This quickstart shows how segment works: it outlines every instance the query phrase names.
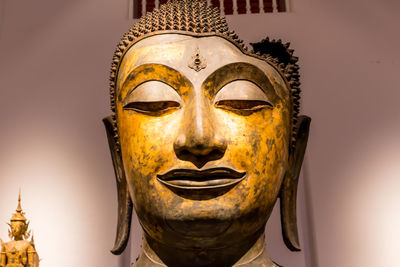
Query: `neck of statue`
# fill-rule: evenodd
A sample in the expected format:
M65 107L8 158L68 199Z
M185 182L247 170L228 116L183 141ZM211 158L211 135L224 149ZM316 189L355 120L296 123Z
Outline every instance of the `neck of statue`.
M23 240L23 237L21 236L14 236L14 241L19 241Z
M249 267L254 266L277 267L270 258L265 248L265 236L264 232L249 245L248 243L234 244L228 247L220 249L198 250L200 249L187 249L175 248L158 243L146 236L143 238L142 251L137 261L133 266L137 267L152 266L194 266L192 267L218 266ZM244 248L249 248L246 250L242 249Z

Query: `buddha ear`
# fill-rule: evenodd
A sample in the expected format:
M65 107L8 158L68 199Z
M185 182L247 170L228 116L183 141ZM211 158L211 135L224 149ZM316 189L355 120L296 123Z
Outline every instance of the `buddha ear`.
M292 251L300 251L300 247L298 234L296 210L297 190L299 177L308 140L311 118L306 116L299 116L298 121L296 125L295 146L290 152L289 159L289 165L283 182L281 187L280 196L281 220L283 240L288 248Z
M118 196L118 216L117 235L115 241L114 247L111 251L113 254L118 255L122 254L126 247L129 239L132 216L133 206L128 187L124 169L122 160L122 156L114 137L115 136L115 132L111 116L103 119L106 131L114 169L117 184Z

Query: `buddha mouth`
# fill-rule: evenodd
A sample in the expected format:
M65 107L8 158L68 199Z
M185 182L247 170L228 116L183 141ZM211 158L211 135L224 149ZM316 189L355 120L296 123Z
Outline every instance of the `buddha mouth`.
M223 167L217 168L212 168L204 170L182 169L175 169L171 170L164 174L158 174L157 177L158 180L165 185L176 189L191 190L203 190L231 188L232 187L244 179L246 172L239 172L229 168Z

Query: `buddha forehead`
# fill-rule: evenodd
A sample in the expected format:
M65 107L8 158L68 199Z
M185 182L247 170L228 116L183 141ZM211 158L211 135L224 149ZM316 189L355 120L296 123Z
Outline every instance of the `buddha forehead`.
M221 37L217 36L206 36L202 37L179 34L161 34L142 39L131 46L124 56L119 68L118 77L118 84L122 85L131 72L141 65L150 64L160 64L165 65L174 69L190 80L195 87L199 88L206 78L215 71L221 67L231 63L243 62L248 63L262 70L273 85L277 95L284 101L289 101L290 96L287 85L278 71L273 66L262 60L252 56L245 54L232 43ZM202 70L197 72L188 65L197 51L206 62L206 67Z

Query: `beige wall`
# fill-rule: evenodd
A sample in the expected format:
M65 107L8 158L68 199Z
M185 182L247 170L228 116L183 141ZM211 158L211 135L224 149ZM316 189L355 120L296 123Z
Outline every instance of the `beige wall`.
M133 21L127 19L127 0L35 0L0 0L0 115L0 237L6 240L7 228L5 223L15 210L18 187L22 187L24 207L31 222L43 267L127 266L129 254L119 259L108 252L113 243L116 220L116 195L111 164L101 119L109 114L107 80L112 53L119 38ZM398 77L400 37L398 33L400 4L396 1L339 1L295 0L290 14L277 14L228 17L230 24L246 42L256 42L267 36L291 41L301 59L303 87L303 113L313 117L311 134L299 199L300 229L304 251L300 253L287 252L281 240L277 208L268 227L268 248L273 259L287 267L355 267L393 267L399 264L395 259L400 248L400 214L399 143L400 118ZM140 231L136 221L132 246L132 259L136 256L140 240Z

